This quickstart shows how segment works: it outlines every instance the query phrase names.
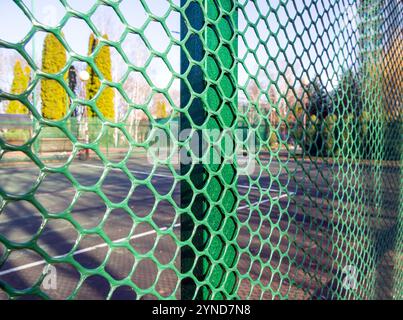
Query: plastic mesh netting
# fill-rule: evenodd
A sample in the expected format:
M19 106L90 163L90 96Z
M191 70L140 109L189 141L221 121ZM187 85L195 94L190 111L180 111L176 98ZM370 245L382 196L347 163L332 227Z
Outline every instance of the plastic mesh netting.
M403 81L402 2L398 0L237 0L87 0L1 1L0 56L0 286L0 299L402 299L403 287L402 87Z

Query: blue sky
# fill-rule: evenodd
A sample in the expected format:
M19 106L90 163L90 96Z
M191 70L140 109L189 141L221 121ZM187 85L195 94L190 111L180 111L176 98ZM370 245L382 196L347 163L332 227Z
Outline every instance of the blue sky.
M246 43L240 38L239 45L239 57L245 61L245 67L239 68L239 81L241 85L247 83L248 73L262 78L262 82L267 81L267 77L258 69L258 65L267 65L267 70L275 78L277 74L275 64L281 65L286 60L295 61L296 54L302 54L301 60L292 64L299 76L305 69L307 78L313 78L318 74L330 89L336 82L337 74L350 63L346 58L354 49L355 20L356 12L354 1L343 1L346 5L336 6L320 19L325 9L335 3L335 0L312 1L317 4L307 10L303 4L311 1L281 1L286 4L284 8L274 9L278 7L281 0L270 0L270 7L265 0L240 0L239 2L244 8L239 15L239 32L245 34ZM168 0L118 0L120 10L129 24L137 28L146 27L144 34L156 51L163 51L170 45L170 36L178 39L179 23L179 14L170 10ZM21 41L31 28L31 23L12 0L0 0L0 9L2 16L0 23L0 39L12 42ZM51 26L56 26L67 13L58 0L22 0L29 9L33 8L34 15L39 22ZM66 39L73 51L86 56L88 49L88 39L91 31L82 20L71 17L63 29ZM111 8L100 6L95 12L91 19L101 32L107 32L113 40L117 40L124 31L124 26ZM165 86L172 76L160 59L156 59L152 64L152 74L158 86ZM35 44L35 55L39 65L44 33L39 31L26 45L26 52L33 53L33 44ZM97 1L93 0L66 0L72 9L85 13L89 11ZM162 16L169 12L166 22L171 34L167 36L160 23L149 20L144 5L155 15ZM172 46L168 53L169 62L174 70L179 72L179 57L180 51L177 46ZM256 49L258 61L254 57L246 48ZM137 45L147 51L141 39L137 36ZM257 33L248 25L247 21L256 24ZM259 19L259 12L268 17L266 24L264 19ZM352 36L354 40L348 44L345 39ZM318 39L323 32L327 35L322 39L323 43ZM312 22L319 19L322 23L316 23L314 29ZM115 69L115 73L123 74L124 70ZM119 58L117 54L115 64L119 64ZM263 40L265 44L259 44L259 39ZM133 42L127 42L128 46L132 46ZM281 53L281 48L285 48L285 52ZM171 1L178 4L179 0Z

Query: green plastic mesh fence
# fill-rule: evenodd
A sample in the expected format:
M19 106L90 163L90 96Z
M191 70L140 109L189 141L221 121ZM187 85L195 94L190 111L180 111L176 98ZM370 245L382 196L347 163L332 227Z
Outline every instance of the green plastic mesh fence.
M87 0L10 0L1 2L0 58L0 282L0 299L403 299L402 85L403 81L402 2L397 0L237 0Z

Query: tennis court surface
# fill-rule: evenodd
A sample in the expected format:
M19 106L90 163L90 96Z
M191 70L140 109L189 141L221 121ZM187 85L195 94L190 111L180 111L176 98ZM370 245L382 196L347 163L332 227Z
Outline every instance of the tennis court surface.
M53 260L57 276L55 288L42 283L41 290L53 299L64 299L72 295L79 299L127 299L131 298L154 299L159 297L147 292L152 288L162 297L180 297L181 289L177 274L181 269L181 221L175 205L181 206L181 187L168 167L160 166L155 170L144 154L138 153L131 156L126 163L127 170L134 176L130 179L121 169L104 167L94 154L88 161L71 161L67 174L47 173L33 195L37 206L49 214L47 220L30 201L17 201L6 205L0 218L0 235L17 244L23 244L35 238L35 244ZM236 215L239 225L235 242L238 248L237 270L238 274L237 294L242 298L254 299L287 296L294 299L333 298L344 289L339 287L338 279L341 268L338 257L346 246L358 249L373 245L370 241L387 241L396 235L397 217L393 210L385 210L382 217L369 217L374 221L356 238L357 230L345 217L337 216L341 208L350 208L358 205L347 201L332 201L336 198L330 188L333 173L340 170L338 165L330 164L324 169L323 165L310 162L300 165L290 159L274 157L267 153L259 159L271 164L265 169L257 166L250 175L238 175L236 185L238 194ZM28 289L36 285L49 264L35 251L26 248L12 252L0 270L0 279L17 290ZM17 166L9 165L0 169L1 185L8 193L28 192L39 172L33 166L22 163ZM390 247L383 251L374 253L378 260L376 272L383 282L375 284L380 298L389 298L392 290L385 285L385 275L392 284L394 248ZM382 195L386 208L394 208L399 194L393 194L394 186L390 186L389 192ZM357 165L362 178L371 180L371 166ZM396 168L384 168L385 185L396 172ZM362 204L369 216L376 210L369 201ZM81 185L79 192L65 176L74 177ZM83 279L77 269L84 268L89 276ZM64 163L49 161L48 166L56 168ZM369 195L375 190L355 190L364 194ZM85 191L99 185L99 192ZM135 286L125 285L128 280ZM3 256L7 251L1 246Z

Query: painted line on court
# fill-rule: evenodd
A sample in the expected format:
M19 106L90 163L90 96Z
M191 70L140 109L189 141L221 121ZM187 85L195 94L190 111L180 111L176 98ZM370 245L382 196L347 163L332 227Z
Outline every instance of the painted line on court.
M27 264L0 272L0 276L6 275L12 273L31 268L37 266L42 265L47 263L47 261L43 260ZM109 246L106 242L101 244L97 245L86 248L81 250L76 251L71 255L73 256L78 255L95 250L101 248ZM155 230L151 230L153 231L148 231L131 237L127 240L132 240L148 236L158 232ZM120 243L126 240L128 238L122 238L111 242L115 244ZM60 259L68 256L68 254L64 254L66 255L61 255L53 257L56 259ZM168 227L164 227L159 229L159 231L164 231L168 229ZM173 226L175 228L180 226L179 222Z
M247 189L261 190L264 192L270 191L273 192L280 192L280 190L274 189L269 189L259 188L255 186L242 185L238 185L237 187ZM128 170L131 172L149 176L151 172L140 171L136 170ZM166 175L162 174L154 173L153 176L167 178L171 178L173 179L174 177L170 175ZM105 167L103 166L94 165L90 164L83 164L83 166L91 167L101 169L105 169ZM116 171L122 171L119 169L115 168L111 168L111 170Z
M244 206L238 207L237 211L245 209L251 206L254 206L258 204L263 204L274 200L278 200L289 196L296 195L294 194L296 193L292 192L288 194L286 194L279 196L264 200L265 201L258 201L250 205L246 205Z
M280 192L280 190L276 189L270 189L260 188L255 186L241 185L236 186L239 188L248 189L259 190L260 192L260 190L264 192L270 191L273 192Z
M103 166L94 165L90 164L83 164L83 166L91 167L101 169L105 169L105 167ZM134 170L129 170L130 172L135 173L146 175L150 175L151 172L146 172ZM171 178L175 178L172 176L155 173L153 173L153 176L160 177ZM117 171L123 171L117 168L110 168L110 170Z

